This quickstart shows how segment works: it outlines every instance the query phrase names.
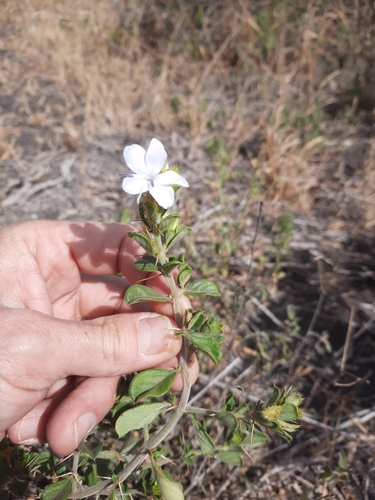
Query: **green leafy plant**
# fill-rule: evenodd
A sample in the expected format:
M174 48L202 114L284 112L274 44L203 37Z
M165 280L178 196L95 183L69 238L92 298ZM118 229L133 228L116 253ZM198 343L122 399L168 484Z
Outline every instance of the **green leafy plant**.
M341 450L339 453L338 463L336 467L332 469L328 466L324 467L323 471L320 476L320 479L325 481L331 483L335 484L341 481L348 481L348 472L349 467L347 459L344 453Z
M221 346L225 341L222 324L215 316L200 309L181 310L181 297L221 296L214 281L203 279L192 279L193 269L185 260L185 253L174 254L172 250L191 229L181 223L178 213L168 211L180 186L186 186L187 182L177 171L165 166L166 153L160 142L153 138L142 163L139 146L125 147L124 156L134 173L124 177L123 189L138 195L141 230L128 233L146 252L134 265L136 269L144 271L147 284L152 284L152 276L162 275L169 286L169 292L164 294L144 284L136 284L127 289L125 297L127 305L153 301L171 303L178 329L174 334L182 337L179 365L172 369L149 369L126 377L111 412L97 430L98 439L82 443L69 461L60 462L49 452L36 453L15 447L9 457L0 459L0 471L7 482L0 492L1 500L10 492L18 498L22 498L27 485L27 481L37 470L52 482L44 488L41 500L81 499L90 497L123 498L152 498L168 500L180 500L184 498L182 486L163 467L171 453L168 449L168 438L182 417L188 418L195 433L198 446L193 446L191 441L180 437L179 451L170 457L174 460L180 457L187 465L192 465L196 457L207 456L238 467L242 467L244 454L268 441L270 431L290 442L292 432L298 428L297 420L302 416L299 407L303 399L298 394L275 387L267 403L258 402L253 409L230 393L218 410L199 408L189 404L190 384L188 366L193 353L198 352L210 358L216 365L222 358ZM177 375L183 376L183 389L179 396L169 391ZM213 420L224 429L218 440L213 434ZM5 441L2 446L8 448Z

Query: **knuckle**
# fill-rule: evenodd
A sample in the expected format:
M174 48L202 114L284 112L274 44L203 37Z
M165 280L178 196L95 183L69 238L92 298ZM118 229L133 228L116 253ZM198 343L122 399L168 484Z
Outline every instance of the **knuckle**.
M113 366L118 367L123 366L125 370L129 359L134 359L137 352L137 347L131 335L127 334L127 332L123 330L119 321L116 321L115 317L108 317L106 320L101 331L103 336L102 341L103 348L102 351L105 362Z

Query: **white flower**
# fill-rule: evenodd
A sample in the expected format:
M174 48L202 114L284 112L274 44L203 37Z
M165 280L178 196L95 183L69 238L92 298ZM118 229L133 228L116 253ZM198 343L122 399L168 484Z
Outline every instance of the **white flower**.
M153 137L147 150L136 144L125 147L123 154L126 164L134 174L126 174L122 186L123 190L129 194L138 194L138 203L139 203L142 193L149 192L159 205L165 209L171 207L174 201L174 190L171 185L176 185L188 187L189 185L185 178L172 170L160 173L166 162L167 154L161 142Z

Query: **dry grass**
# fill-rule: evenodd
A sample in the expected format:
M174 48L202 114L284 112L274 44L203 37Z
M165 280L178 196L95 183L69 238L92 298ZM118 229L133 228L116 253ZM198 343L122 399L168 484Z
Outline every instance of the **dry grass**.
M103 2L30 0L5 2L0 12L2 27L1 50L6 52L0 78L3 93L13 97L31 127L51 127L61 146L76 149L86 138L101 134L121 133L134 137L148 130L162 136L174 130L200 145L213 137L221 137L227 150L235 150L261 132L264 139L255 172L266 187L266 197L277 203L281 200L301 202L304 209L309 210L310 202L308 192L316 181L316 152L327 146L327 109L336 105L344 107L349 123L365 96L374 75L368 75L372 54L373 26L370 21L373 11L369 1L354 6L341 0L332 5L322 2L303 2L294 10L288 2L267 2L261 10L242 0L222 3L191 4L187 2ZM19 121L14 124L15 130L25 123ZM4 115L1 123L12 121Z
M253 397L262 396L261 389L292 383L308 396L306 406L313 423L306 422L293 447L277 456L277 447L251 459L240 476L223 469L194 470L191 477L209 491L207 498L246 498L372 498L369 484L371 459L363 439L373 432L371 418L349 429L356 438L346 436L340 425L356 416L367 418L374 403L374 382L367 365L373 361L373 342L360 331L373 332L372 297L375 277L375 137L374 133L375 85L375 8L371 0L292 0L252 2L245 0L229 0L225 2L169 0L64 0L4 0L0 5L0 177L5 188L0 195L0 224L27 218L95 218L113 221L123 208L134 210L134 199L123 199L116 174L121 170L121 150L124 144L157 136L165 142L171 159L180 163L193 187L180 208L196 232L195 240L186 240L189 256L200 274L214 273L223 286L223 300L220 312L227 319L229 332L239 294L245 285L260 200L264 207L255 253L250 288L226 358L228 363L234 352L244 358L242 383ZM346 453L352 466L347 482L326 483L319 478L323 465L335 466L339 449ZM338 369L340 353L349 331L356 342L346 371L361 374L353 391L343 389L339 384L352 382L348 374ZM279 216L289 210L296 221L291 236L289 261L280 241L281 224ZM218 403L227 385L217 385L210 393L209 405ZM203 498L201 489L192 489L191 498ZM287 316L289 306L294 306L298 319ZM275 262L280 256L283 265L276 271ZM240 374L235 372L231 380L233 387ZM369 377L370 389L362 393Z

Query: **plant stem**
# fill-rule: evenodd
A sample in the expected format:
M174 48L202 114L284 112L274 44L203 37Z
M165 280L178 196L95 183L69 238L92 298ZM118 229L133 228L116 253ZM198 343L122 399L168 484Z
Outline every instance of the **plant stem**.
M126 480L130 475L144 460L149 452L160 444L171 432L186 411L187 405L190 395L191 383L190 385L188 366L187 340L182 336L182 346L180 354L180 359L181 373L183 377L183 390L178 405L169 421L164 426L161 430L149 438L145 432L145 441L137 454L133 457L125 468L118 474L115 484L109 485L110 480L106 480L99 483L92 487L76 492L69 497L72 499L79 499L98 494L110 494L116 489L118 485ZM183 325L183 317L180 302L181 292L173 276L165 276L170 288L173 304L173 308L175 320L180 329ZM159 261L163 264L167 263L168 259L162 241L160 234L156 231L154 235Z

